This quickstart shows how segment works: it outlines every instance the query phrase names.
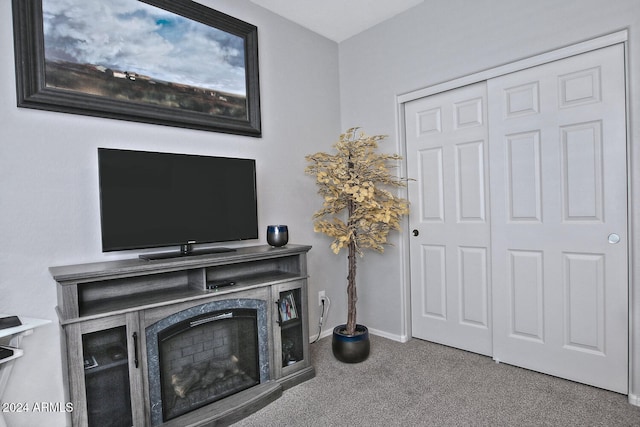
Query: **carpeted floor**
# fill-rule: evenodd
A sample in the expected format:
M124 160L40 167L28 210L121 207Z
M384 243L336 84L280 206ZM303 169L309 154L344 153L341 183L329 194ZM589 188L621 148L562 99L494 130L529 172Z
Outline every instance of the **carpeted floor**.
M311 345L311 360L316 370L316 378L285 391L280 399L237 423L233 427L306 426L614 426L640 426L640 408L629 404L626 396L507 365L495 363L491 358L415 339L403 344L376 336L371 336L371 356L364 363L349 365L336 361L331 354L331 336Z

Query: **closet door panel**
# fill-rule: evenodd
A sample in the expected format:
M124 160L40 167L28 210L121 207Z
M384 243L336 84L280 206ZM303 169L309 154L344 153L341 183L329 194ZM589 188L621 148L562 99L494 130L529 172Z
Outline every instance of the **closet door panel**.
M493 322L493 357L497 360L627 394L628 341L627 194L624 55L622 45L617 45L488 80L490 150L491 238Z
M412 323L413 336L483 354L490 355L492 350L490 323L491 314L489 286L490 282L489 211L488 193L486 85L482 83L410 102L406 106L407 159L409 176L417 180L409 182L409 197L413 206L410 216L411 227L415 232L411 239Z

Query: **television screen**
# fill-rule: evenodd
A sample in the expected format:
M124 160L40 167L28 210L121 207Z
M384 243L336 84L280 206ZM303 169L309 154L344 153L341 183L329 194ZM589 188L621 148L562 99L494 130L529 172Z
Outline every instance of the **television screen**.
M181 245L184 251L193 244L243 240L258 238L255 160L165 153L98 148L102 244L103 251L109 251Z

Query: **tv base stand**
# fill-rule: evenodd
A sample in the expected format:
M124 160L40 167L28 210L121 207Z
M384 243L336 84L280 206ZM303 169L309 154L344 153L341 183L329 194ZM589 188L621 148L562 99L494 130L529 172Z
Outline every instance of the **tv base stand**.
M139 255L139 259L150 260L158 260L187 257L199 255L220 254L220 253L235 252L236 249L224 247L192 249L191 245L181 245L181 250L178 252L166 252L143 254Z

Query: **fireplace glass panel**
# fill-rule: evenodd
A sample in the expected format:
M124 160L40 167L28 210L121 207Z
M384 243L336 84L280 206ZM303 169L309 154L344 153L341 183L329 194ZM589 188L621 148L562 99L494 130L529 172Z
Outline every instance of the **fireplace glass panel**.
M126 326L114 328L82 335L83 348L84 368L88 415L88 425L94 427L122 427L133 426L130 392L126 332Z
M301 309L301 291L299 287L295 289L280 292L279 297L279 311L281 330L282 360L282 367L286 367L303 360L303 337L301 312L298 311Z
M257 315L255 309L233 309L212 312L189 318L158 333L160 374L163 414L163 419L166 421L256 385L260 382L257 324Z

